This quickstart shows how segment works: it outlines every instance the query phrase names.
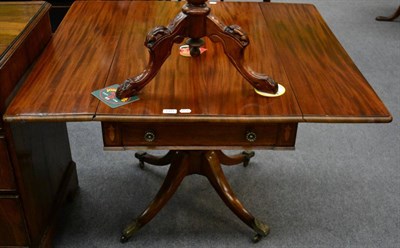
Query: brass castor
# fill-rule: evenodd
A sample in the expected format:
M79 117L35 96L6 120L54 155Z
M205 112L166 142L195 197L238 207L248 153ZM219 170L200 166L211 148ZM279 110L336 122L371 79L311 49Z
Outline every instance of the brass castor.
M139 167L142 169L144 169L145 166L144 161L140 160L139 161Z
M135 233L140 229L142 225L136 220L134 220L126 226L122 233L120 240L121 243L124 243L128 241L134 234Z
M144 156L148 154L145 152L137 152L136 154L135 152L135 156L139 161L139 167L142 169L144 169L145 166L144 161Z
M124 235L122 235L120 239L121 244L122 243L125 243L130 239Z
M254 219L254 220L253 228L256 233L253 237L252 240L253 243L257 243L258 242L264 237L265 237L269 234L270 230L269 226L264 223L261 221L257 219Z
M257 243L264 237L260 234L255 234L252 239L253 244L254 243Z
M255 152L253 151L243 151L242 153L244 156L243 166L246 167L248 166L251 158L255 156Z

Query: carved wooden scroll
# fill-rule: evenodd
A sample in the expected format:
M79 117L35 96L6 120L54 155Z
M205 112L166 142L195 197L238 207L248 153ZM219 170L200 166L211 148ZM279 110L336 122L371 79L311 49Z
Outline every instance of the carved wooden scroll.
M183 6L181 11L167 27L161 26L156 27L148 33L145 41L145 45L148 49L150 54L150 59L148 64L142 73L131 78L126 79L118 88L116 94L118 98L130 97L136 94L152 80L171 53L171 50L174 43L181 43L184 38L189 38L188 42L190 49L190 54L194 57L201 55L199 48L205 43L201 38L208 37L214 42L221 42L224 48L224 52L228 57L230 61L241 74L253 87L259 91L275 94L278 90L278 85L270 76L255 72L249 68L243 66L243 60L244 50L249 43L248 35L237 25L224 26L216 17L210 14L210 8L205 4L206 0L188 0L188 3Z

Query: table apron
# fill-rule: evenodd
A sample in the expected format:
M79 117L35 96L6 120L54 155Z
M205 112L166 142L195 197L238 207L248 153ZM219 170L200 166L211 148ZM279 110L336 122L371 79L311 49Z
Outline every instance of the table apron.
M237 124L228 123L165 123L121 122L102 122L102 128L104 147L107 150L146 149L203 150L226 149L294 149L295 143L298 123L267 123L245 124L241 123Z

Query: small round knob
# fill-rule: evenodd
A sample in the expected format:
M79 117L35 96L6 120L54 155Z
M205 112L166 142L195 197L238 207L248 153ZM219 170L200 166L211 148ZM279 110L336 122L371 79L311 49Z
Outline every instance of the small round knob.
M151 131L147 131L144 136L145 141L150 142L154 141L155 139L155 134Z
M201 53L200 49L197 47L191 47L190 50L190 55L193 57L198 57Z
M254 132L249 131L246 133L246 137L247 141L252 142L256 141L257 136L256 135Z

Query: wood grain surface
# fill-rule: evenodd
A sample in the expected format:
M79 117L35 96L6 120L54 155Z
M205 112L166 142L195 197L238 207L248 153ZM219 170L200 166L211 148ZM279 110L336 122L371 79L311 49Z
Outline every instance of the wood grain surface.
M24 4L16 2L4 2L0 4L0 61L6 53L4 52L8 49L12 47L13 43L16 39L35 17L36 14L41 12L39 10L44 7L43 3L26 3Z
M0 227L1 234L0 245L3 247L10 247L15 246L21 247L25 246L26 247L29 243L29 239L26 234L26 226L25 222L24 217L21 213L22 207L21 200L18 196L10 195L0 195L0 220L2 220Z
M7 150L7 143L3 134L1 132L0 135L0 186L0 192L11 191L11 192L15 192L16 190L16 186L14 177L13 173L12 164L11 165L9 154Z
M65 20L59 27L22 87L9 108L9 114L23 118L55 119L92 120L99 101L90 95L92 91L103 87L117 46L121 30L125 28L124 21L129 2L115 2L111 3L105 2L80 3L78 2L66 16Z
M0 114L2 115L11 98L11 94L20 79L27 69L33 62L41 52L51 37L51 32L49 15L50 5L49 3L37 1L24 3L26 2L1 2L0 5ZM0 120L0 131L2 124L2 120Z
M245 52L247 63L256 71L267 73L287 88L287 93L280 98L267 98L257 95L249 84L237 71L225 55L221 44L212 42L206 38L206 45L207 51L197 58L187 58L179 55L179 45L175 45L171 54L154 80L147 85L139 94L140 100L133 105L126 105L116 109L112 109L101 103L96 113L96 120L113 120L117 119L141 121L145 121L150 116L152 121L165 121L166 117L162 109L191 109L191 113L166 116L169 120L178 119L182 121L207 120L211 121L238 120L246 121L263 120L267 121L276 120L301 120L301 114L281 64L272 45L272 37L266 32L261 32L267 28L263 22L253 25L251 24L263 18L258 5L247 3L239 3L232 5L225 5L221 4L213 5L212 13L217 16L226 24L238 24L248 32L251 44ZM157 3L143 14L137 14L132 11L128 11L127 26L132 30L124 30L121 35L120 42L106 85L120 83L129 75L134 75L142 70L147 62L147 51L143 45L144 38L148 30L157 25L167 25L179 11L181 4L175 2L176 8L167 8L171 3ZM234 19L244 8L252 18ZM149 4L135 3L129 6L133 9L144 9ZM133 52L129 52L131 47L139 48ZM138 33L139 26L143 26L142 33ZM148 15L157 17L149 21Z
M231 148L250 150L254 148L261 149L292 149L295 143L297 128L297 123L266 123L258 124L236 123L232 126L225 123L207 123L207 126L203 123L159 123L137 122L133 123L129 122L102 122L102 126L104 146L111 150L124 149L182 149L183 146L185 150L202 150ZM153 139L147 139L145 135L149 133L153 134ZM254 135L254 139L248 140L248 134L250 132Z
M34 123L18 122L16 123L7 123L7 129L6 137L13 152L10 154L11 160L16 178L17 188L23 204L24 217L27 226L29 237L29 243L24 244L24 246L37 247L52 247L44 245L43 241L51 237L57 215L56 215L65 199L67 194L77 189L76 168L71 155L66 123L46 123L40 122Z
M282 5L269 4L271 5L260 5L266 18L267 27L274 37L274 43L282 61L284 61L286 71L303 114L304 120L310 122L389 122L392 117L372 88L363 76L347 53L338 41L317 10L313 5L302 5L296 4Z
M175 45L171 54L156 77L139 94L140 100L113 110L89 94L93 91L117 83L122 83L125 79L142 71L147 62L148 53L143 43L148 31L158 25L167 25L181 9L182 2L78 2L74 4L41 58L17 96L7 111L5 119L9 121L68 121L81 120L117 121L226 122L387 122L391 120L390 114L329 29L313 5L300 4L266 3L218 3L212 6L212 13L227 25L237 24L249 34L250 43L245 52L246 61L253 70L269 75L286 88L286 92L282 97L268 98L257 95L226 58L220 44L215 44L206 38L206 52L198 58L185 58L178 54L179 45ZM191 114L164 115L162 109L191 109Z

